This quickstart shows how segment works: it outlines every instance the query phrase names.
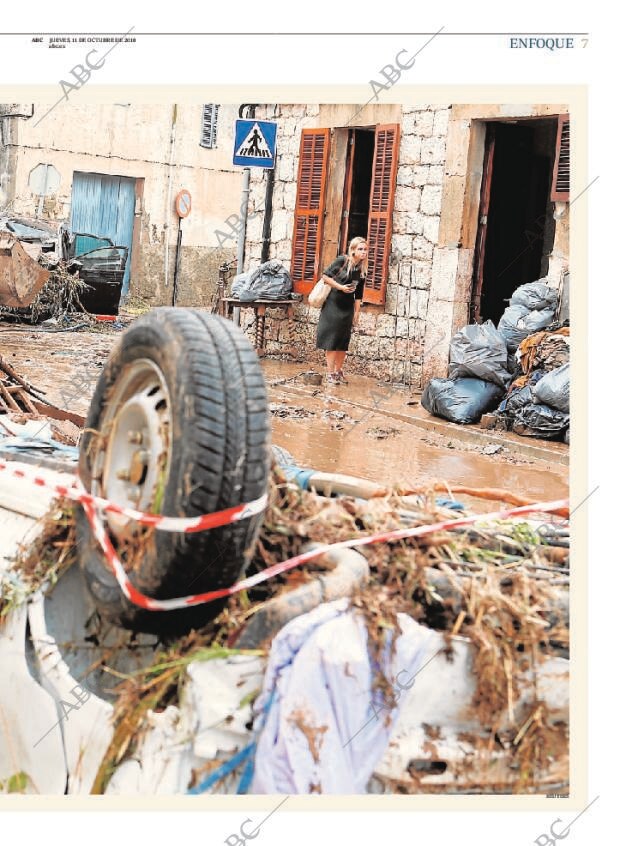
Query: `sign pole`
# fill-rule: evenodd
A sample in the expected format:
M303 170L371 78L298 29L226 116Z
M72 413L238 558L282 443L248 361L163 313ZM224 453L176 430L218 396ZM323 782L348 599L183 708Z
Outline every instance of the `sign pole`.
M249 167L245 167L243 173L243 178L240 209L241 216L237 247L237 274L242 273L244 268L245 248L245 244L247 221L251 171ZM233 323L238 326L240 325L240 308L234 306L233 311Z
M183 218L179 218L178 232L176 248L175 263L173 282L172 301L172 305L176 307L178 277L180 268L181 260L182 229Z
M172 305L176 306L178 286L178 279L180 270L181 258L182 232L182 225L183 219L189 215L192 205L192 200L190 192L186 189L182 189L177 195L175 201L175 209L179 220L175 260L172 297Z

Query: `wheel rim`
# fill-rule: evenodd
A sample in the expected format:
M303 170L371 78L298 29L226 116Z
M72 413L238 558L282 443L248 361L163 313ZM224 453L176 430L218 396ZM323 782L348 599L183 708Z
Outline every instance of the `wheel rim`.
M159 514L161 508L170 465L171 404L169 392L162 372L155 363L147 359L138 359L123 369L107 398L101 422L101 436L94 439L94 449L91 493L105 497L120 506ZM117 535L124 535L128 532L129 517L108 513L107 518L110 529ZM138 528L132 521L133 532Z

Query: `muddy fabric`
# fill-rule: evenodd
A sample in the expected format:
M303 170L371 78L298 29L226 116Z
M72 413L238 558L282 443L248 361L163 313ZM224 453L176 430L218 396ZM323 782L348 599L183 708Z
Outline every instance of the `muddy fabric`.
M568 363L570 355L570 327L563 327L553 332L543 331L531 335L523 340L519 346L518 355L520 359L521 368L526 375L535 369L540 368L548 372Z
M348 294L333 288L322 307L318 323L316 348L328 351L347 351L350 341L354 312L354 300L362 298L364 285L359 269L354 269L348 276L345 267L347 256L338 256L323 273L343 285L352 282L358 283L354 293Z
M391 656L388 651L382 668L393 689L404 689L392 710L381 699L380 691L372 689L374 671L369 657L366 626L362 616L349 610L349 599L324 604L289 622L273 640L262 691L255 704L258 722L264 720L257 746L254 776L249 792L256 794L362 794L367 792L368 781L385 753L393 727L408 690L413 687L415 675L443 644L442 635L421 625L406 615L398 614L400 633Z

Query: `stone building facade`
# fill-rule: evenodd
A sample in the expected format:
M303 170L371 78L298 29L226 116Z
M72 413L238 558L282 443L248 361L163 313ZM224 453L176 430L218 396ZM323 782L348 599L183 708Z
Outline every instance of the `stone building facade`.
M431 377L446 374L450 337L473 319L497 319L511 293L519 284L546 276L550 284L559 286L568 268L568 203L552 199L559 120L568 110L563 105L470 105L438 104L345 106L311 105L258 106L255 117L278 121L277 157L273 193L269 256L295 268L294 241L296 221L302 214L298 184L304 137L321 127L330 140L322 190L325 195L313 280L344 247L343 230L350 207L343 212L343 195L347 195L352 145L371 145L370 133L375 132L375 168L381 127L393 127L392 136L398 140L388 207L391 229L385 249L384 276L369 302L365 303L349 349L348 369L384 380L420 387ZM319 312L306 304L309 282L297 279L294 286L305 298L296 306L293 321L272 310L266 324L266 353L317 363L323 362L323 353L314 348ZM252 169L246 245L246 267L252 269L260 263L267 172ZM355 173L362 184L376 179L360 166ZM253 318L242 311L243 326L250 332ZM492 184L489 160L494 153L496 169ZM485 224L486 254L483 245L481 218ZM518 212L519 222L516 228L509 223ZM515 228L508 241L501 233ZM483 209L485 195L491 204ZM514 170L515 184L509 182Z
M183 188L192 195L192 210L182 224L182 242L178 280L178 305L210 307L217 282L219 264L236 256L237 234L233 231L217 236L227 218L239 211L242 171L230 164L234 122L238 115L238 105L219 105L216 112L201 104L129 104L79 105L63 101L46 114L50 106L9 104L0 107L0 210L53 223L70 222L77 177L92 178L93 204L106 200L96 196L98 178L116 177L133 190L129 294L141 296L154 305L171 304L179 220L175 210L175 196ZM39 175L47 167L44 197ZM211 122L205 126L205 115Z

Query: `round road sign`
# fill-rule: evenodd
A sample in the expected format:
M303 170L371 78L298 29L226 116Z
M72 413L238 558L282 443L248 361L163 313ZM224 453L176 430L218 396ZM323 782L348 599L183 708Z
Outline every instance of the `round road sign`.
M177 195L175 202L175 206L178 217L184 218L188 216L191 210L192 201L190 192L186 189L182 189Z

